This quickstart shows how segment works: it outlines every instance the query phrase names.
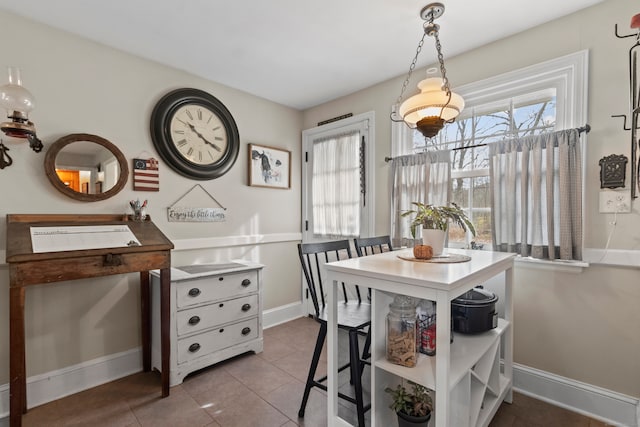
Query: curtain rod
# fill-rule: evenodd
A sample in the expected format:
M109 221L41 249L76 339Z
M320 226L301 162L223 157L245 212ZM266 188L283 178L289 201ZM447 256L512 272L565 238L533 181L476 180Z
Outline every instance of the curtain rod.
M452 148L450 151L454 151L471 148L480 147L488 145L487 143L481 143L483 144L479 144L461 147ZM591 129L590 125L589 124L585 124L585 126L580 127L576 128L579 134L584 132L589 133ZM387 162L394 160L394 158L392 157L385 157L385 162L389 163Z

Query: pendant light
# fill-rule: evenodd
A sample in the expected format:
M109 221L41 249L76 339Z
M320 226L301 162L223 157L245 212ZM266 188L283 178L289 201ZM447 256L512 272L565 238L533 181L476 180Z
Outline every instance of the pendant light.
M430 138L436 136L446 123L452 123L464 107L464 99L459 95L452 92L447 78L439 35L439 26L433 22L444 13L444 5L440 3L430 3L421 10L420 15L424 22L424 33L419 43L413 60L397 101L399 105L398 110L391 113L391 120L399 122L405 122L410 128L419 130L425 137ZM441 74L441 77L429 77L421 81L418 85L419 93L402 102L402 98L408 84L424 42L425 36L434 37Z

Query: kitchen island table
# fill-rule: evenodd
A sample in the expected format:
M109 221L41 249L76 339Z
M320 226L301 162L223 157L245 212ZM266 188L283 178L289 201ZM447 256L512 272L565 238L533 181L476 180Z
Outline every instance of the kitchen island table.
M371 361L371 427L384 427L396 425L396 415L389 407L392 398L383 390L408 380L421 384L435 391L435 407L431 424L440 427L487 426L502 401L512 402L513 330L512 286L514 254L488 251L446 249L448 255L465 255L471 258L468 262L440 263L413 261L411 249L397 251L327 263L325 267L327 278L332 285L327 291L329 304L328 335L328 418L330 426L349 426L347 422L338 416L337 389L337 344L336 309L338 284L342 282L372 288ZM417 365L411 368L389 363L386 359L385 320L389 305L397 294L436 301L436 356L420 354ZM497 275L504 275L504 312L495 329L475 335L455 334L454 342L450 344L451 330L451 301L465 292ZM499 361L502 353L503 367Z

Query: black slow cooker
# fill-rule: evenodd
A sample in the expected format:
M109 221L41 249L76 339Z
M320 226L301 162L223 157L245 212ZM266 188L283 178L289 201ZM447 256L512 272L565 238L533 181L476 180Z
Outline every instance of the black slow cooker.
M453 300L451 304L451 312L453 327L454 331L465 334L475 334L491 330L497 326L497 313L495 307L498 298L495 294L480 287L477 287L466 292Z

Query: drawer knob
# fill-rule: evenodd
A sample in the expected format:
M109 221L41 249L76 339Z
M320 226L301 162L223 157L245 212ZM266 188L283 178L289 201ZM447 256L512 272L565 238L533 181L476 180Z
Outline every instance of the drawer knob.
M241 284L243 287L247 287L251 284L251 280L249 279L244 279Z
M197 297L201 293L200 289L196 288L193 288L189 290L188 294L192 297Z
M247 327L246 327L244 328L243 328L241 332L243 336L244 336L248 335L251 331L251 328Z
M191 353L194 353L198 351L201 347L199 343L193 343L195 344L191 344L188 349Z
M192 316L188 321L189 324L192 325L197 325L200 321L201 320L199 316Z
M224 303L220 303L219 306L220 308L224 307Z
M241 309L245 312L250 310L251 309L251 305L247 303L243 305Z

